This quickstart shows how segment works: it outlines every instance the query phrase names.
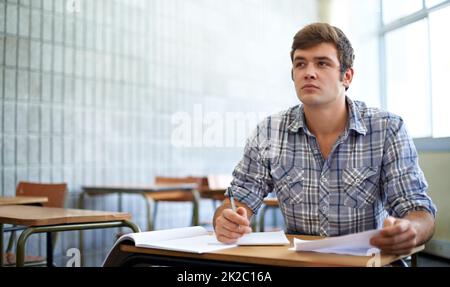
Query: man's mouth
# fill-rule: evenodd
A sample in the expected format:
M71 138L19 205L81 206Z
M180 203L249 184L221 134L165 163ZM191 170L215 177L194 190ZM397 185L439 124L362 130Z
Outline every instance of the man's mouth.
M303 86L302 89L318 89L320 88L316 86L311 84L307 84Z

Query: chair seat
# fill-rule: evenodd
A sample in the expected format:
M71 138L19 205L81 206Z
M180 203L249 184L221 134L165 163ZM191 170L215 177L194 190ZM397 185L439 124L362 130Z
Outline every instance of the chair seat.
M164 192L156 192L146 193L145 196L154 200L155 201L169 201L176 202L191 201L193 200L193 196L191 192L181 191L172 191L168 192L166 191Z

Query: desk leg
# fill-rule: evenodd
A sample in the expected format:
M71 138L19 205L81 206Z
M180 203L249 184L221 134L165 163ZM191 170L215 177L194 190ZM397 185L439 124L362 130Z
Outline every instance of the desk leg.
M134 231L132 232L141 232L138 226L132 222L127 220L120 221L116 221L92 223L88 223L66 224L59 225L45 226L29 227L24 230L20 236L17 243L16 264L17 267L24 267L25 250L26 242L29 236L35 233L47 233L51 238L51 233L57 232L68 231L72 231L88 229L116 228L119 227L128 227ZM53 249L50 245L46 252L53 252ZM52 254L49 258L53 258Z
M118 192L118 211L121 212L122 212L123 209L122 202L123 195L122 192ZM118 231L120 235L123 234L123 230L122 227L119 227L119 231Z
M81 255L80 262L80 266L85 266L84 263L84 241L83 230L80 230L79 233L79 250ZM80 194L79 200L78 203L78 208L80 209L84 209L84 205L86 193L83 190Z
M4 236L4 232L3 225L4 224L0 223L0 267L3 267L4 248L3 244Z
M146 201L146 205L147 223L147 231L152 231L154 227L153 221L154 221L153 211L155 208L155 201L150 196L146 196L144 193L143 196Z
M118 211L121 212L122 212L122 194L120 191L118 194Z
M16 257L16 267L22 267L24 266L25 254L25 245L28 238L34 232L33 228L26 228L21 234L19 237L17 244Z
M51 232L47 232L46 235L46 255L47 267L53 267L53 241L52 234Z
M134 233L138 233L142 231L140 230L139 226L132 222L128 220L123 220L125 221L122 221L123 226L130 228Z

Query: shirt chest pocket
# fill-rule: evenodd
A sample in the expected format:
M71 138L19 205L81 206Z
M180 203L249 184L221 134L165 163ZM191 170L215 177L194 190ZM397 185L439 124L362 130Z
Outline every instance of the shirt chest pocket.
M379 195L378 189L379 183L378 185L379 178L378 171L378 167L360 167L356 168L347 168L343 170L343 178L345 195L344 198L344 205L348 207L357 208L364 208L372 205Z
M300 167L293 166L288 168L282 165L277 165L271 169L271 174L273 179L274 187L280 202L291 204L300 204L303 200L304 194L303 190L304 180L304 170Z

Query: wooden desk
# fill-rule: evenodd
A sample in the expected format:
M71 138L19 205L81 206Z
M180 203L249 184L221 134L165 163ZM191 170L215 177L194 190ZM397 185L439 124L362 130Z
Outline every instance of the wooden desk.
M218 189L204 188L200 188L199 190L200 196L201 198L205 198L210 199L223 201L225 199L225 195L226 189Z
M48 198L46 197L24 196L10 196L6 197L0 197L0 206L11 205L41 205L44 203L48 202ZM21 227L7 227L9 228L4 228L3 227L1 236L6 232L13 232L17 230L23 230L23 228ZM3 259L4 261L3 254L3 236L2 239L0 243L0 267L4 265Z
M153 230L153 214L155 203L153 199L147 195L150 193L157 198L158 193L172 193L176 194L180 192L192 192L194 200L194 225L198 225L198 214L199 198L196 184L167 184L161 185L151 185L139 186L133 185L89 186L82 186L82 192L80 195L79 204L79 208L84 208L84 202L86 195L95 196L99 196L111 194L118 194L118 211L122 212L122 194L135 194L142 195L146 202L147 221L147 230Z
M287 235L292 245L278 246L241 246L209 253L199 254L156 249L142 248L124 244L119 247L120 252L116 256L112 256L105 261L105 266L131 266L144 263L144 264L189 267L205 266L212 267L301 267L331 266L342 267L366 267L371 257L367 256L356 256L332 254L327 254L312 252L296 252L288 249L293 246L292 242L294 237L306 240L310 240L319 239L319 237L311 236L299 236ZM381 266L385 266L409 255L402 256L388 255L383 254L380 256ZM424 245L415 249L414 253L423 250Z
M18 205L8 205L6 206L0 206L0 242L3 242L3 224L11 224L27 226L20 236L17 242L17 247L16 262L18 267L23 266L24 264L25 247L26 241L30 235L37 233L47 233L47 265L52 267L53 263L52 237L50 233L54 232L93 229L119 227L126 226L133 230L133 232L140 232L139 227L130 221L131 215L127 213L110 212L60 208L42 207ZM3 254L3 246L1 246L1 254Z
M8 205L35 204L40 204L48 202L48 198L46 197L42 197L22 196L13 196L11 197L0 197L0 206Z

